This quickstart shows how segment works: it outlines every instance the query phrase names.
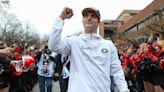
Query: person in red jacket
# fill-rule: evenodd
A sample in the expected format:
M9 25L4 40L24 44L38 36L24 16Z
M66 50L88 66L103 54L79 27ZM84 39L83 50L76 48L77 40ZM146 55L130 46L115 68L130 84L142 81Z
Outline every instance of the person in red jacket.
M121 64L124 71L126 82L127 80L129 90L131 91L129 92L135 92L136 89L134 77L132 73L133 65L133 59L132 61L133 55L136 51L135 49L135 52L133 48L129 48L126 53L123 53L120 58L121 60Z
M17 61L9 59L8 57L8 53L9 55L11 53L13 49L8 47L6 48L0 48L0 92L8 92L10 87L10 78L11 78L10 74L11 70L10 69L10 65L14 65L18 62Z
M143 53L144 55L141 62L141 70L143 73L144 88L146 92L154 92L153 79L153 75L152 77L153 74L151 70L151 65L154 61L154 56L152 50L152 48L150 44L145 43L144 45L143 43Z
M157 58L155 68L156 66L154 73L154 84L155 92L164 92L164 40L161 40L157 41L157 43L154 48L155 48L155 54Z

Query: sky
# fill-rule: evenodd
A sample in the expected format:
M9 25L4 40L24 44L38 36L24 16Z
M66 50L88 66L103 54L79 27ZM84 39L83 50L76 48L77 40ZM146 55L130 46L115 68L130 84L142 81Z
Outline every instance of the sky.
M65 6L69 7L73 9L74 16L71 19L65 20L65 22L63 30L63 35L70 35L78 32L83 30L82 21L82 17L81 12L83 8L88 7L94 7L98 9L100 11L101 15L101 20L112 19L112 20L116 19L123 10L126 9L142 10L143 9L153 1L154 0L10 0L11 6L11 11L17 15L18 19L19 19L23 22L25 22L27 21L31 23L35 27L38 32L42 36L45 34L49 34L52 27L54 21L59 15Z

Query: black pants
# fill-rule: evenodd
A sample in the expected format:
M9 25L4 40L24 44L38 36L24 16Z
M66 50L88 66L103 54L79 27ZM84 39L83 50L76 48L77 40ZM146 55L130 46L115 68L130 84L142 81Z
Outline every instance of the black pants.
M143 92L144 90L143 78L142 74L138 71L137 70L136 79L137 92Z
M61 92L66 92L68 87L68 82L69 78L63 79L60 75L59 79L60 87Z
M22 82L22 76L18 77L13 77L11 81L10 90L9 92L27 92L27 91L24 86Z

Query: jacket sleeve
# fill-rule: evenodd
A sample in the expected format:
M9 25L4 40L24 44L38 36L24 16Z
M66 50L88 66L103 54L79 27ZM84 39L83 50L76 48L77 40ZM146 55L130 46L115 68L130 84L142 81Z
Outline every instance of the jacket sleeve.
M42 53L43 52L39 51L36 56L35 59L35 61L39 62L40 58L42 54Z
M66 54L66 55L70 54L70 47L68 43L69 43L68 40L69 39L65 39L63 38L62 40L62 30L64 25L64 21L59 18L57 18L54 23L53 27L50 33L49 38L48 45L50 50L54 51L59 54Z
M117 51L116 47L112 44L112 46L111 51L112 49L111 54L111 63L110 68L111 70L109 71L112 73L110 73L112 77L113 75L114 81L116 84L119 90L119 92L129 92L129 91L126 80L125 79L125 78L122 67L121 68L121 63L118 57Z
M0 56L0 63L5 64L10 64L11 60L7 57Z

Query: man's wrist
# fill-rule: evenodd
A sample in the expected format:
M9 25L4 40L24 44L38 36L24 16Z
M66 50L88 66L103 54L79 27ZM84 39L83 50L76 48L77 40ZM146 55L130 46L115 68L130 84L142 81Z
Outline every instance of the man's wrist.
M61 15L59 17L61 20L65 20L65 18Z

